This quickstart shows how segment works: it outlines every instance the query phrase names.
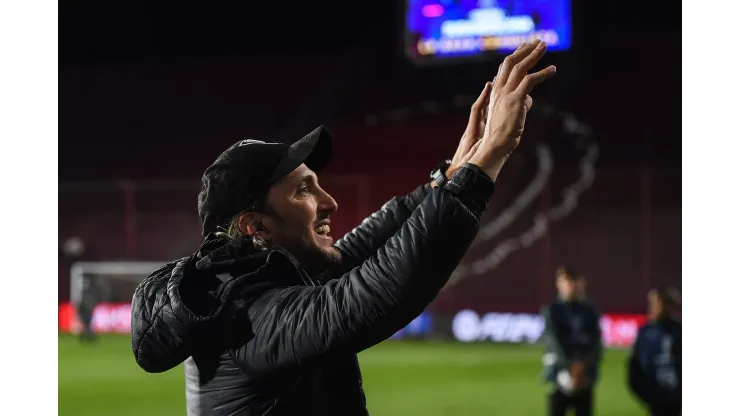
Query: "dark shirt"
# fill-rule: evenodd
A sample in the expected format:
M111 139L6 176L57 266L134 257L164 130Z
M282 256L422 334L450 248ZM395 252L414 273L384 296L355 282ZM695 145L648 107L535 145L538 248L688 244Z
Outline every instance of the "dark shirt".
M598 367L602 354L602 344L600 322L600 315L591 302L580 300L569 302L557 299L543 307L541 313L545 320L545 328L544 339L546 354L544 361L546 382L554 382L558 373L562 370L568 369L573 362L582 361L586 368L586 374L589 380L596 381L598 377Z
M674 319L667 319L650 321L639 330L628 364L628 383L633 393L644 402L648 404L662 404L675 403L681 401L681 344L682 340L681 323Z

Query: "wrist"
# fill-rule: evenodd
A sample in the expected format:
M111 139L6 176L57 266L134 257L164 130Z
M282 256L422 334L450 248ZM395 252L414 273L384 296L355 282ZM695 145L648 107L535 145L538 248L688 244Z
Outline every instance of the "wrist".
M459 168L454 176L445 184L444 189L456 195L463 203L470 210L479 217L481 212L485 210L495 189L495 184L482 169L475 165L467 163Z
M506 161L507 157L498 157L488 156L476 154L467 162L477 166L490 177L492 181L496 182L499 174L502 168Z

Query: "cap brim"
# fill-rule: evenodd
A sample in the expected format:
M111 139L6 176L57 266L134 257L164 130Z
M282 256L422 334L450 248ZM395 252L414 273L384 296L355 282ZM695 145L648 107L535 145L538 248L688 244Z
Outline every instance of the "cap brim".
M310 169L317 172L324 168L330 161L333 153L333 147L331 135L328 129L324 126L320 126L290 146L288 152L282 160L271 178L271 182L277 181L294 170L302 164L305 164Z

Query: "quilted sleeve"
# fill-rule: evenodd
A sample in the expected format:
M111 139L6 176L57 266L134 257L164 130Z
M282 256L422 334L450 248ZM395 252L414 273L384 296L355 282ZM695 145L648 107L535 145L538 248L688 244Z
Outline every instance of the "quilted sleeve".
M394 197L386 203L378 210L365 219L362 223L344 236L334 245L342 252L343 273L359 265L377 252L386 242L391 237L396 233L424 199L431 189L428 183L417 188L407 195Z
M249 302L248 315L250 338L243 346L235 350L235 356L245 370L254 377L270 375L275 372L309 364L326 355L357 353L386 339L413 320L434 299L445 284L472 242L478 230L480 210L468 208L454 193L441 189L433 189L393 236L369 258L343 276L320 287L294 287L270 288L254 296Z
M133 297L131 314L132 348L137 364L146 371L154 373L166 371L178 365L190 356L199 339L218 315L223 305L217 298L213 297L206 286L218 284L202 276L196 275L190 258L186 258L166 265L153 273L138 286Z

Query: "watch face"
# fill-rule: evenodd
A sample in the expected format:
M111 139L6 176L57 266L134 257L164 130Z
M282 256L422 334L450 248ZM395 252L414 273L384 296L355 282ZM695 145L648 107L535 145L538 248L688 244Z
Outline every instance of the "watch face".
M447 181L448 179L445 174L451 163L452 162L448 160L441 163L434 168L430 174L430 179L434 180L441 186L442 183Z
M436 170L433 175L433 179L436 181L439 186L442 186L444 182L448 181L447 180L446 176L443 174L441 170Z

